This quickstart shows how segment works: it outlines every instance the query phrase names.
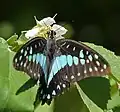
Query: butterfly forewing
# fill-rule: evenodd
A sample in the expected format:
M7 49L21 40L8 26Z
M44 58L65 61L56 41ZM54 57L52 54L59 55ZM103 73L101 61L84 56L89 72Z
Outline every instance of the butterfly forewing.
M92 49L80 42L73 41L73 40L66 39L62 40L64 39L56 41L58 46L59 46L59 49L62 54L67 59L64 59L64 64L66 60L66 65L61 69L64 70L65 70L67 74L66 77L68 78L66 78L67 80L75 82L75 81L79 81L81 79L92 76L101 76L107 74L108 74L112 71L110 71L110 67L107 61L98 53ZM67 71L66 69L67 67Z
M35 79L39 79L41 74L43 74L44 70L43 69L44 63L45 65L46 58L44 54L44 50L46 45L46 40L43 38L35 37L37 38L34 38L29 41L19 49L19 50L16 54L13 60L13 64L15 69L19 71L23 71L29 75L31 77Z

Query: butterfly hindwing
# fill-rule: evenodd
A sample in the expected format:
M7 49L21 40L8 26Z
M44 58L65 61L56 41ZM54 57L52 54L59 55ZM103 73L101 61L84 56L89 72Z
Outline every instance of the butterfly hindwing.
M47 84L47 89L44 83L39 89L40 91L39 90L40 96L40 100L42 101L42 105L45 103L47 103L49 106L51 102L54 97L59 95L67 89L65 88L69 88L70 87L70 83L62 78L61 75L65 74L63 72L65 71L57 73L57 75L53 76L53 77L50 82L48 86Z
M20 71L24 71L26 73L31 77L35 79L39 79L41 74L43 74L44 70L43 69L45 65L46 57L44 54L44 50L46 45L46 39L38 37L34 38L28 41L26 44L21 47L14 57L13 62L13 64L16 70Z

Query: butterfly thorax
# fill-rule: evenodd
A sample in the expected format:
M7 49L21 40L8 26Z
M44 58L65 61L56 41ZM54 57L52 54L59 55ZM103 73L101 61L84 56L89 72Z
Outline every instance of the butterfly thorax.
M47 41L46 48L46 52L49 59L52 60L53 59L53 55L55 52L55 40L53 39L48 39Z
M51 30L48 32L48 37L46 47L47 51L46 49L47 53L46 51L48 57L50 61L52 61L56 48L56 41L54 37L55 37L56 33L55 31Z
M52 32L53 33L49 33L49 38L47 39L46 50L46 56L47 62L46 60L47 66L47 79L48 79L50 71L51 71L51 64L54 58L54 54L55 54L57 48L56 43L56 41L54 37L54 33Z

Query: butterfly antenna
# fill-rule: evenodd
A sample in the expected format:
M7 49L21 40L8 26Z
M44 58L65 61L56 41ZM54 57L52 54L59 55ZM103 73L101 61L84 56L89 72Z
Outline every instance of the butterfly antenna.
M53 17L53 19L57 16L57 12Z
M39 23L39 22L36 17L35 15L34 18L37 24Z

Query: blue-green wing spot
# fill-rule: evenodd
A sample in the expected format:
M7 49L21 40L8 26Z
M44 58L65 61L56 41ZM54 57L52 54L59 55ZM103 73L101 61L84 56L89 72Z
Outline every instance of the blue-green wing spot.
M81 64L84 65L85 63L85 59L80 59Z
M58 69L59 71L62 67L59 61L59 57L60 59L59 55L57 58L56 56L55 62L56 65Z
M63 55L59 56L55 57L55 58L52 65L51 72L50 72L47 84L49 85L49 84L52 79L57 73L59 71L62 69L64 69L64 67L68 65L68 67L72 66L72 64L78 64L78 58L76 56L72 57L71 55Z
M75 65L78 65L79 61L78 57L74 56L73 55L73 60Z
M72 66L73 62L72 56L71 55L67 55L67 61L69 66Z
M80 50L79 55L80 58L84 58L83 50Z
M33 54L33 62L35 62L36 58L36 54Z
M51 70L49 76L47 84L49 85L50 82L55 74L62 68L64 68L65 65L67 65L67 60L66 55L62 55L57 57L56 57L53 62Z
M42 54L38 53L37 54L33 54L33 56L31 55L28 56L29 61L35 63L35 64L39 64L42 68L44 72L45 75L46 73L46 56Z
M25 44L21 47L14 57L13 62L14 68L19 71L23 71L29 75L29 76L33 78L38 79L40 78L40 75L44 74L46 72L45 68L46 56L44 54L44 50L46 46L46 39L41 37L42 38L38 37L35 37L37 38L34 38L30 40Z
M28 58L29 62L33 61L32 60L32 55L29 55Z
M42 58L40 58L40 55L42 54L38 53L36 55L36 64L38 64ZM40 64L42 64L41 62ZM43 61L43 60L42 59L42 61Z
M66 55L62 55L59 57L59 61L60 63L62 68L64 68L64 67L67 63Z

